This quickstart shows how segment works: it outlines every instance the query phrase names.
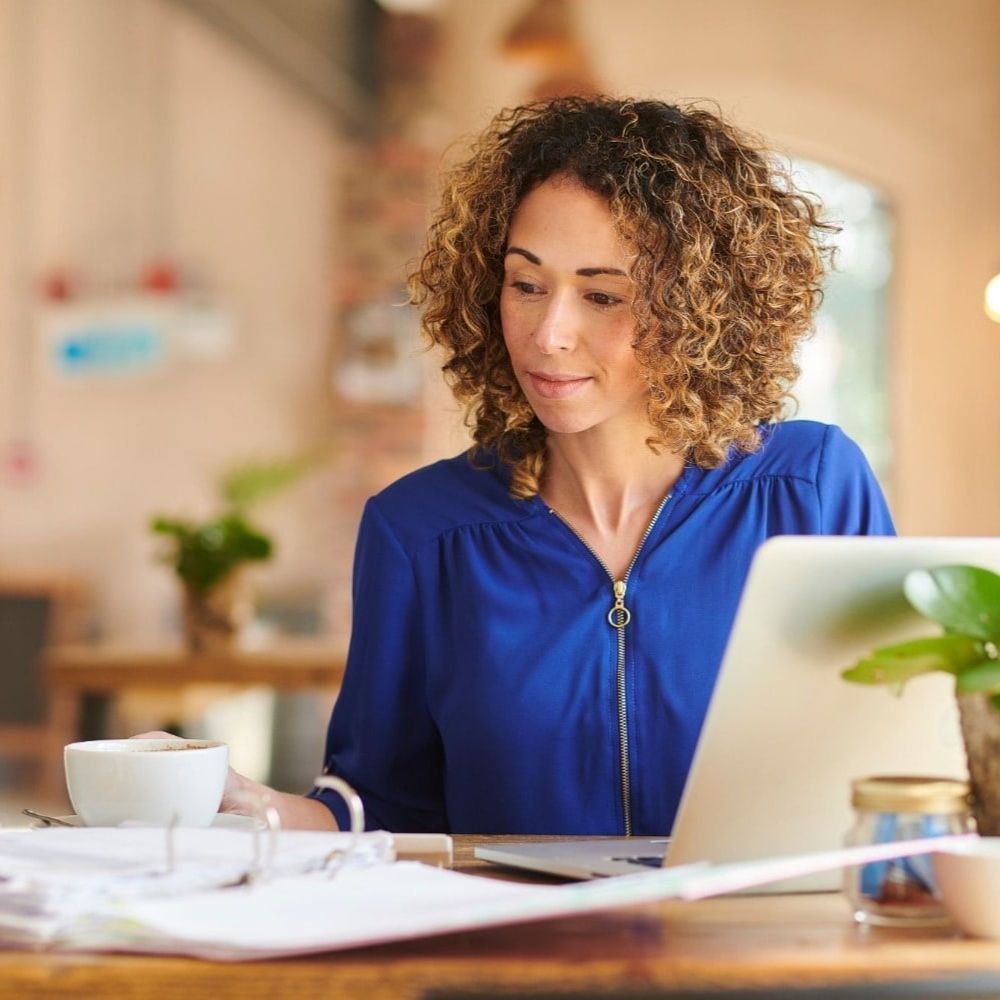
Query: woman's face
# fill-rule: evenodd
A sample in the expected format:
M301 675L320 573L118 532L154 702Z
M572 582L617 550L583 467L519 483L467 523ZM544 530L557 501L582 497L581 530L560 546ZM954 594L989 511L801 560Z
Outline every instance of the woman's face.
M595 430L624 430L631 425L648 426L646 414L647 390L632 345L636 329L630 307L634 286L628 275L627 248L620 243L607 202L569 177L554 177L529 192L518 205L510 225L500 306L503 334L517 380L540 421L551 433L572 434Z

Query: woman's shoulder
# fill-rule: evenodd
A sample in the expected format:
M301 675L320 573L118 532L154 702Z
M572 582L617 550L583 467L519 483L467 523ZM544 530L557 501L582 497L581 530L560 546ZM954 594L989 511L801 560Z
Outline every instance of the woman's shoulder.
M809 420L791 420L768 425L762 429L762 447L759 451L761 466L815 481L823 475L839 468L852 469L859 466L867 467L867 462L860 447L838 425Z
M814 485L825 472L843 466L867 465L859 447L836 425L809 420L790 420L760 426L761 446L754 452L733 454L723 466L710 472L704 477L703 488L711 489L743 481L777 478L794 479Z
M786 475L815 480L830 447L841 448L845 443L854 444L837 425L808 420L790 420L761 426L761 447L756 454L757 464L764 474Z
M401 543L409 550L428 540L456 528L517 521L529 515L530 502L513 499L507 489L507 479L490 454L464 452L459 455L424 466L398 479L372 498L370 503L388 523Z

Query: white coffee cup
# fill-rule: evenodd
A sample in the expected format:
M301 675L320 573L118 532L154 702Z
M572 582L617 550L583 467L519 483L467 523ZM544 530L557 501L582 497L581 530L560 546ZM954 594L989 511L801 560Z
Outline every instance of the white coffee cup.
M64 759L68 792L75 812L86 826L113 826L132 821L155 825L208 826L217 814L223 793L228 769L228 745L215 741L180 739L128 739L77 742L65 746Z

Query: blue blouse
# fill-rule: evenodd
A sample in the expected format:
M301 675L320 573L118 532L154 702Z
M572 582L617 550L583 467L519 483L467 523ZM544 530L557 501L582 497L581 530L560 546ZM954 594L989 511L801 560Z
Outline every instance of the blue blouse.
M464 455L417 470L368 501L356 547L353 590L354 619L345 678L330 721L324 768L348 781L364 799L368 828L478 833L660 835L670 831L753 552L767 537L782 534L893 534L893 524L877 482L859 448L836 427L795 420L766 427L759 452L735 455L720 469L685 468L650 530L627 576L624 604L631 617L623 628L616 627L614 580L590 550L541 498L512 499L503 468L476 469ZM347 814L335 793L312 790L344 827Z

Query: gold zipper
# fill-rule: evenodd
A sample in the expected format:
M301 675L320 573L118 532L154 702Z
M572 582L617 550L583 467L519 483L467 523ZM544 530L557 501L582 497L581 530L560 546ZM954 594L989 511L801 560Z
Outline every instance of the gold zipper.
M631 613L625 604L625 596L629 577L641 551L672 494L668 493L657 507L621 580L616 580L606 564L571 523L551 507L548 511L557 517L569 528L605 571L612 583L614 603L607 615L608 624L617 630L617 660L616 679L618 707L620 787L623 810L625 836L632 836L629 763L628 715L626 695L625 656L626 652L625 629L631 620Z

